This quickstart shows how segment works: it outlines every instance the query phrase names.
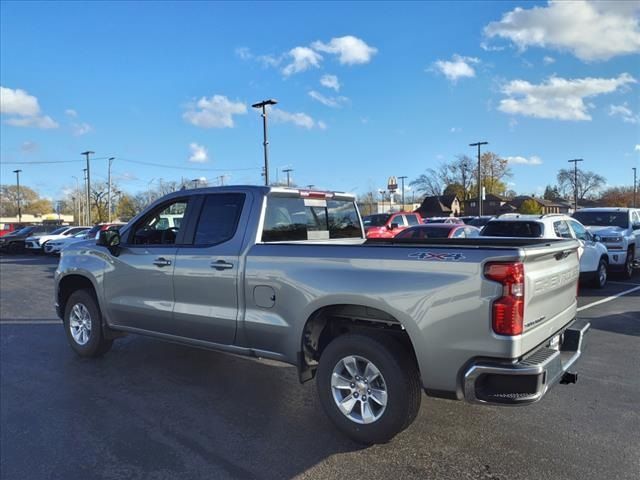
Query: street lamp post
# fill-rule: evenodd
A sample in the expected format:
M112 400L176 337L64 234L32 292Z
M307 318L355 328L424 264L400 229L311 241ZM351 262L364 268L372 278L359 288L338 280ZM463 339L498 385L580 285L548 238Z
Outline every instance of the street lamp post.
M86 168L82 170L84 175L83 179L84 183L83 185L85 189L84 195L83 195L85 199L84 212L83 222L86 226L90 224L90 222L88 214L88 210L90 209L90 205L88 203L88 198L87 191L88 193L87 184L87 170Z
M261 115L263 119L263 136L264 158L264 169L265 185L268 186L269 184L269 176L268 153L268 147L267 124L267 112L266 105L273 105L277 104L277 101L273 99L268 99L263 101L256 103L251 106L254 108L259 108L263 111Z
M471 146L477 146L478 170L478 174L477 178L478 184L477 190L478 194L478 216L482 216L483 212L482 189L481 164L481 146L489 143L484 141L482 142L477 142L468 145Z
M401 180L401 186L402 190L401 194L402 202L402 211L406 210L405 209L405 186L404 182L406 178L409 178L406 176L399 176L401 177L397 177Z
M87 200L87 212L88 224L92 223L91 222L91 217L90 194L91 196L90 189L90 160L89 155L96 153L92 151L86 151L81 153L81 155L85 155L86 159L87 183L87 190L86 194Z
M634 173L633 178L633 208L636 208L636 194L637 188L636 173L637 168L636 167L632 167L633 173Z
M290 168L285 168L287 169L283 169L283 172L285 172L287 176L287 185L289 188L290 184L290 173L294 170Z
M108 222L111 223L112 219L112 214L111 193L112 186L111 183L111 169L112 163L115 158L116 157L110 157L108 160L108 196L107 200L108 208Z
M569 163L574 163L574 212L577 211L578 201L578 185L577 176L578 178L577 166L578 162L580 162L584 161L584 160L580 158L575 158L577 159L568 160Z
M17 189L16 194L17 203L18 215L18 223L21 223L21 207L20 188L20 184L19 175L22 171L21 169L17 169L12 172L16 174L16 185Z

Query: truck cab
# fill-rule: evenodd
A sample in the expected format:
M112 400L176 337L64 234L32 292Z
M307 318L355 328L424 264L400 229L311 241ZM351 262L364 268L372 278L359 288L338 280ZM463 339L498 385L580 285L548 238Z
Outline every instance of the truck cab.
M374 214L363 217L363 222L367 238L392 238L404 229L421 224L422 220L419 214L414 212L399 212L395 213L390 213Z

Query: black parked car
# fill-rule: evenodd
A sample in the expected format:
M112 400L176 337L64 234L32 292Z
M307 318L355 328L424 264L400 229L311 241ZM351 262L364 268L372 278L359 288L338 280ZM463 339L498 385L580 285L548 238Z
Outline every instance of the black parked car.
M6 251L10 253L19 253L24 251L25 247L25 238L35 235L40 235L48 233L54 230L58 226L54 225L31 225L33 226L28 226L21 229L0 237L0 251Z

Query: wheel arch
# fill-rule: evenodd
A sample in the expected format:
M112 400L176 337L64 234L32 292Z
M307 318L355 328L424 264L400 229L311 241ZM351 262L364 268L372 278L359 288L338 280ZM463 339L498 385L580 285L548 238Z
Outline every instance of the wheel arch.
M415 362L416 367L419 371L419 362L409 333L398 318L382 309L354 303L336 303L322 306L316 309L305 321L301 337L297 364L300 382L304 382L310 380L314 377L320 356L328 344L334 339L343 334L356 332L372 335L388 335L395 338L406 347L411 359Z

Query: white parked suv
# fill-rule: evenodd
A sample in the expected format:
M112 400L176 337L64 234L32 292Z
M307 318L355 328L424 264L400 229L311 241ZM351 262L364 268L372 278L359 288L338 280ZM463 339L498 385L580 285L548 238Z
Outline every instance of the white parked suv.
M30 251L35 252L42 252L47 242L59 239L67 238L91 227L85 227L81 226L75 227L65 226L57 229L47 234L29 237L25 241L25 248Z
M72 235L66 236L62 238L47 241L43 248L44 252L47 254L59 254L63 248L73 243L78 241L82 241L87 239L90 228L87 227Z
M633 274L634 263L640 262L640 209L630 208L585 208L577 211L573 216L588 228L590 232L599 236L608 249L609 263L613 269L621 270L626 278L631 278Z
M557 238L576 239L580 242L579 252L580 260L580 281L589 283L598 288L603 288L607 283L609 261L607 248L596 236L589 232L585 226L575 219L563 214L530 215L514 214L505 214L489 221L481 231L480 236L507 237L547 238L553 239Z

